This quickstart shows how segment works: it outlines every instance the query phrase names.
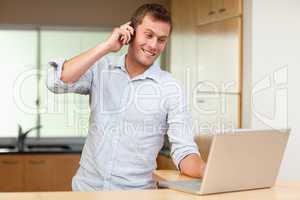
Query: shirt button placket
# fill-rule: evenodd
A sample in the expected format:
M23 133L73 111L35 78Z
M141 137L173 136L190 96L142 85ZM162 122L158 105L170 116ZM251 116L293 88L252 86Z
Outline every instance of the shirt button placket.
M115 163L117 154L118 147L117 147L119 142L120 136L120 127L123 127L119 125L121 124L117 124L118 127L117 131L113 132L112 131L111 140L111 148L112 146L111 153L111 158L107 164L106 162L107 168L107 172L105 177L104 178L104 189L110 189L111 185L111 178ZM120 123L122 123L121 121Z

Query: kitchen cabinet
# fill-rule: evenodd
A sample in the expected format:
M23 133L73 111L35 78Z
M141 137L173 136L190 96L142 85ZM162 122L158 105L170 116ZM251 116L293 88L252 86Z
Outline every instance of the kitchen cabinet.
M197 19L196 24L200 26L200 25L204 25L206 24L215 22L220 21L234 17L241 16L242 12L242 0L195 0L195 7L197 15L196 17Z
M219 92L240 93L242 84L241 82L242 66L242 17L236 17L203 26L196 26L192 23L196 14L193 10L193 0L187 0L183 6L180 0L172 0L172 10L173 15L174 27L172 35L170 39L170 48L168 52L169 60L169 69L173 76L178 79L191 91L195 89L205 92Z
M218 130L237 128L241 126L240 121L242 86L242 16L238 16L227 18L203 25L204 26L197 26L197 17L199 13L197 9L206 9L212 7L219 7L220 1L198 0L196 4L195 0L186 0L184 5L180 0L173 0L171 6L171 11L173 15L174 27L170 42L171 44L168 52L169 60L169 67L170 71L174 77L183 83L191 110L193 118L193 131L196 133L206 132L210 130L214 132ZM224 5L230 10L240 5L241 1L224 1ZM205 112L211 110L214 112ZM239 4L233 6L235 3Z
M199 84L197 84L198 90L204 91L225 92L231 92L240 93L241 89L241 44L241 18L233 18L227 20L199 27L197 30L197 46L198 76Z
M24 157L15 155L11 156L7 155L1 155L0 158L0 192L5 192L22 191L23 189L23 170L24 166L23 162L23 158Z
M76 172L79 166L79 163L80 159L79 155L68 155L61 157L62 156L57 156L52 160L54 165L53 174L55 186L52 188L56 191L70 191L72 190L71 185L72 179Z
M196 144L198 145L199 151L203 160L206 162L207 162L208 157L213 137L213 135L211 134L201 134L200 136L195 139ZM163 154L159 154L157 157L156 161L157 163L157 170L177 170L177 169L170 156L167 156Z
M54 178L54 168L53 157L48 155L32 155L30 156L25 156L24 159L25 164L24 175L24 190L27 191L53 191L55 185Z
M214 19L215 14L216 16L216 12L217 11L213 10L213 4L217 1L215 0L195 0L195 7L197 15L196 14L197 22L196 20L197 25L203 25L209 23L211 23Z
M79 166L80 154L41 154L11 155L5 154L7 155L0 155L0 192L5 192L12 191L16 192L25 191L70 191L72 178L76 171Z
M162 170L171 169L176 170L176 167L174 163L171 158L171 157L163 155L158 155L156 160L157 164L157 170Z
M194 130L199 133L205 133L203 132L211 133L215 133L220 131L231 130L235 129L236 127L240 127L240 111L239 113L240 107L240 94L212 93L199 93L194 97L192 114L194 119Z

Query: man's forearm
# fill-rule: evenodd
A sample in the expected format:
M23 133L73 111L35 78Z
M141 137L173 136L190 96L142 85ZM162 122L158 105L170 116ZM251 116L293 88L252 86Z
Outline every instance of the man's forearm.
M197 178L203 178L205 167L205 163L201 158L201 157L196 154L190 154L183 159L182 159L179 165L181 173L182 173L189 176Z
M100 44L93 48L71 59L64 63L61 76L61 80L67 83L72 83L78 80L95 62L108 53L113 52L118 52L124 45L128 43L134 33L133 29L130 25L130 21L119 28L115 28L109 38L105 42Z
M108 53L109 53L109 49L106 43L101 43L95 47L77 56L76 56L69 60L64 63L62 72L61 76L61 80L67 83L72 83L78 80L95 62L102 57Z

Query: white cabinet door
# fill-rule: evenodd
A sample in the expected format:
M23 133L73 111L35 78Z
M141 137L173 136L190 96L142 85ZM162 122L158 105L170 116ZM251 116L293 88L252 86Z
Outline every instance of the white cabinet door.
M194 129L197 133L206 132L212 133L216 132L221 131L231 130L240 126L240 118L239 114L240 104L240 94L236 94L206 93L208 94L196 92L194 93L192 107L193 123Z
M172 10L174 26L173 32L170 41L169 58L170 62L169 65L172 75L183 83L186 88L194 119L194 123L195 129L199 129L199 126L207 126L214 129L222 128L222 124L228 127L239 127L240 97L241 50L241 18L237 18L231 19L221 22L209 24L202 26L196 26L197 20L197 6L199 2L209 2L205 0L198 0L186 0L184 4L179 0L172 0ZM220 93L224 93L229 100L222 100ZM213 4L213 8L218 5ZM212 94L217 93L216 97ZM207 8L203 7L204 11Z
M215 92L214 88L218 88L219 91L226 92L234 92L239 93L241 88L240 89L241 57L241 18L235 18L228 20L199 27L197 34L197 52L198 80L202 82L204 81L207 82L208 87L203 87L203 83L201 90L204 91L211 91Z

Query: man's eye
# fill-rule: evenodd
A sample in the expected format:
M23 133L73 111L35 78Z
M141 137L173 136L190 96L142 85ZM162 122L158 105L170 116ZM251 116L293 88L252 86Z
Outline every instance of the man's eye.
M164 42L167 40L163 39L159 39L159 42L163 43Z
M146 33L146 38L151 38L152 36L153 35L147 34Z

